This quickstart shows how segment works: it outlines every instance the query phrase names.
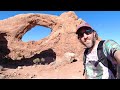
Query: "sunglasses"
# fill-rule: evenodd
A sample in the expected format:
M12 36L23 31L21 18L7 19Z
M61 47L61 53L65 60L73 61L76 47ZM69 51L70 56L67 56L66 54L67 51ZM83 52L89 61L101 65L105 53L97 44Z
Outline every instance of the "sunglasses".
M83 33L82 31L78 33L78 37L80 38L84 36L84 33L87 35L91 34L94 30L90 29L87 29L86 31L85 29Z

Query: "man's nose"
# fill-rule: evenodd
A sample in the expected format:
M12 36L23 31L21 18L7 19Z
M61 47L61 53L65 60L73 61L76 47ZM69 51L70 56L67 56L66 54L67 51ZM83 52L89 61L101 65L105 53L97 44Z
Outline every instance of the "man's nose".
M89 37L88 36L88 35L84 33L83 36L85 38Z

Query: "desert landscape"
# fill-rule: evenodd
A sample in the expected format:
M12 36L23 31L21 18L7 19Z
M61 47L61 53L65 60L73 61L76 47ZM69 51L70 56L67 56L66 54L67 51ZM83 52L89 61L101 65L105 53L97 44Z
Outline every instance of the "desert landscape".
M21 14L1 20L0 21L0 62L0 78L3 79L84 79L83 72L83 64L82 60L83 56L84 46L78 41L76 33L76 29L78 25L85 22L85 21L80 18L78 18L76 14L74 12L70 11L69 12L65 12L63 13L59 16L44 14L37 14L31 13L25 14ZM21 39L25 33L30 30L37 25L47 27L51 29L51 34L47 37L38 41L34 41L24 42Z

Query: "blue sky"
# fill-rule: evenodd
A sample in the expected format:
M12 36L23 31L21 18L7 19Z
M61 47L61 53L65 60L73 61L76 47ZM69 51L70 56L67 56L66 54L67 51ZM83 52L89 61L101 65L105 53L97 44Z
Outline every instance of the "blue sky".
M113 39L114 40L120 44L120 32L119 34L120 30L120 11L74 11L79 18L81 18L87 22L97 31L99 36L103 39L105 40L109 39ZM25 42L33 40L36 41L41 39L47 36L51 33L51 30L48 28L41 26L37 26L33 28L29 31L23 36L22 40ZM23 14L32 13L47 14L56 15L58 16L62 14L64 12L68 12L66 11L0 11L0 20L1 20L14 16L18 14Z

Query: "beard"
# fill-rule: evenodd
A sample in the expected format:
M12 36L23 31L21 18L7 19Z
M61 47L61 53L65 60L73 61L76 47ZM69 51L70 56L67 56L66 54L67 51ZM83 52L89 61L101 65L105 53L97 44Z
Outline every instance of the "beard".
M86 43L81 41L82 44L87 48L93 48L95 44L96 39L94 37L90 42Z

